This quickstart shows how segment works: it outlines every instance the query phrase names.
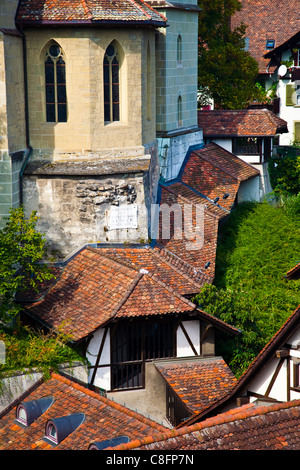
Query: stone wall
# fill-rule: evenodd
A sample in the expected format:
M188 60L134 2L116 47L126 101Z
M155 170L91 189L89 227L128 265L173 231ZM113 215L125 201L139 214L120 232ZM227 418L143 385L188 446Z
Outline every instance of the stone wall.
M137 160L118 160L113 164L101 166L99 162L73 162L57 164L50 163L43 166L37 166L33 163L29 164L24 175L23 193L26 212L28 216L32 210L36 210L40 218L36 228L45 235L52 253L60 258L64 258L88 243L105 243L148 242L148 208L153 199L156 186L155 181L149 176L150 156ZM152 162L153 172L157 174L157 165ZM125 220L115 220L120 214Z

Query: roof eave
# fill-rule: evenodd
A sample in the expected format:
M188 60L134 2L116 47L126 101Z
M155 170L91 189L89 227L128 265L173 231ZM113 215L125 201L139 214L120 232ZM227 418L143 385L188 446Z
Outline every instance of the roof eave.
M147 20L143 21L131 20L101 20L88 19L84 20L21 20L16 20L16 26L20 28L29 27L38 27L45 26L49 27L70 26L95 26L93 27L101 26L122 27L126 26L145 27L151 27L155 28L166 27L169 25L164 21L159 21Z

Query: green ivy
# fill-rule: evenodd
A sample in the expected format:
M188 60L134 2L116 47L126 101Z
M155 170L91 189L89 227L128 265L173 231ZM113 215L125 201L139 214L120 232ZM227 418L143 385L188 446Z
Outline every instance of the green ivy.
M241 334L237 337L228 337L219 339L220 353L225 358L236 375L240 375L296 308L300 302L299 291L300 281L290 281L285 278L285 274L300 261L300 214L292 210L288 211L282 206L276 207L266 203L242 203L232 212L226 225L221 228L216 259L216 275L214 285L204 287L195 299L202 308L241 330Z

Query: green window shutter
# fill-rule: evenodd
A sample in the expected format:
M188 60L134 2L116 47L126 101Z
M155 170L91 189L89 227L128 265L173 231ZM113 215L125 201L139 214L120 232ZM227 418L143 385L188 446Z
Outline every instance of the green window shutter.
M294 106L295 104L293 100L293 94L295 91L295 85L293 84L288 84L290 85L286 85L286 106Z
M294 139L297 143L300 142L300 122L294 122Z

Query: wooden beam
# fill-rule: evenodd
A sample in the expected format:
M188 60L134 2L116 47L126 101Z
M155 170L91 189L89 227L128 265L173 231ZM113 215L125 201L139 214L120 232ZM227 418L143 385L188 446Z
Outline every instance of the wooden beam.
M90 384L93 385L97 371L101 356L104 346L108 331L109 328L107 326L104 331L104 332L101 343L99 349L93 372Z
M276 352L276 356L277 358L281 358L288 357L290 354L288 349L280 349L282 350L277 350Z
M195 348L194 345L191 340L187 332L182 323L180 323L180 326L190 346L194 354L194 355L198 356L198 353Z

